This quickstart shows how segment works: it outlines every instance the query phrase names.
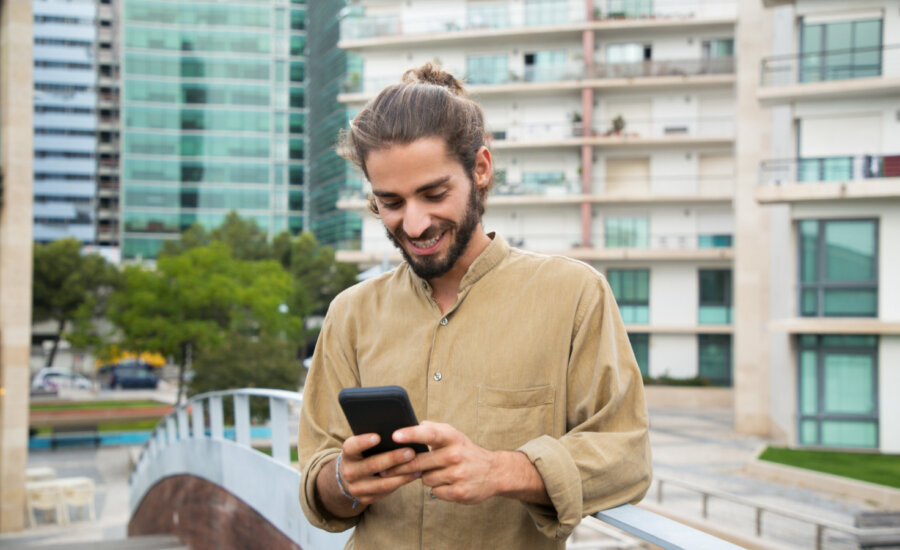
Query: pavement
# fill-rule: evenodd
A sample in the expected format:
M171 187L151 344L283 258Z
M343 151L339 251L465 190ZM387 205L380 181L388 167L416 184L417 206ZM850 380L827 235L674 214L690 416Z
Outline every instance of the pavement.
M724 492L762 504L793 510L850 526L856 513L871 508L865 504L840 499L823 492L780 485L748 476L742 469L766 443L764 439L739 435L733 431L733 411L725 409L660 408L650 410L654 475ZM86 476L94 479L96 486L96 521L75 520L68 526L44 525L21 532L0 535L0 549L13 544L39 548L44 545L75 542L125 539L128 519L128 485L131 447L86 448L31 451L28 461L29 467L49 466L56 469L59 477ZM754 538L754 509L711 498L709 505L709 520L725 529L754 542L752 548L814 548L814 527L768 514L764 518L763 539ZM675 513L700 518L700 496L668 485L664 488L663 509ZM590 541L598 537L597 530L585 524L571 539L570 548L590 548ZM826 532L825 548L856 548L855 544L836 533ZM656 489L654 485L645 499L648 505L656 505ZM628 547L627 541L616 547Z

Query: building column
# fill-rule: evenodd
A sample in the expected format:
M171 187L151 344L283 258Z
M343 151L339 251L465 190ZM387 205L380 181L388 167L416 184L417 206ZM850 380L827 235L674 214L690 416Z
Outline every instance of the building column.
M589 145L581 145L581 193L585 195L592 195L593 171L593 147ZM587 138L592 137L593 109L594 96L593 89L589 87L581 89L582 117L582 137ZM590 81L594 68L594 31L590 29L583 31L582 42L583 51L582 52L585 77ZM585 248L592 248L592 207L590 201L583 201L581 205L581 246ZM592 0L587 0L585 5L587 21L591 21L593 10Z
M760 161L767 156L771 141L771 124L769 111L761 106L757 98L761 60L771 48L773 29L771 10L766 10L760 0L738 2L738 19L735 50L738 57L736 80L737 121L735 147L736 184L734 201L735 223L734 295L735 299L734 341L734 399L735 427L740 433L768 436L770 432L769 404L770 400L769 376L770 362L768 329L769 319L769 297L770 227L768 213L755 199Z
M0 9L0 129L0 169L2 173L2 190L0 210L0 532L21 531L24 525L24 491L28 436L29 369L32 282L33 196L33 21L31 0L3 0Z

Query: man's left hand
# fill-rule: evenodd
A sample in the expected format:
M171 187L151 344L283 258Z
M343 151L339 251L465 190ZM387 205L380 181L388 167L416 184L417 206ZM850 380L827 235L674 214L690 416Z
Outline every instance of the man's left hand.
M400 444L421 443L429 446L432 451L418 454L413 460L386 471L382 475L394 475L421 472L423 484L430 487L433 497L443 500L467 504L477 504L493 496L507 496L529 502L550 504L541 476L525 454L520 452L508 451L490 451L475 444L464 434L449 424L424 421L419 425L398 430L393 435L393 440Z

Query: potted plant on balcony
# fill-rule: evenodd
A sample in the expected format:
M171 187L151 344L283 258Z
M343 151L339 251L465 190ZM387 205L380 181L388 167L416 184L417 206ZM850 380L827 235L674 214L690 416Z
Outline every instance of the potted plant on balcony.
M626 125L625 118L620 114L612 120L612 124L610 129L606 133L607 136L613 135L620 136Z

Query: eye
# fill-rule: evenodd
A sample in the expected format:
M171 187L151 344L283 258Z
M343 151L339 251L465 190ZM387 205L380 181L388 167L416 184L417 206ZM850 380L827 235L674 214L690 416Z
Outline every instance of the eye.
M382 207L390 210L394 210L400 207L401 203L400 201L389 201L381 200L380 202Z
M447 193L446 191L442 191L442 192L426 195L426 199L430 201L439 201L443 199L446 195Z

